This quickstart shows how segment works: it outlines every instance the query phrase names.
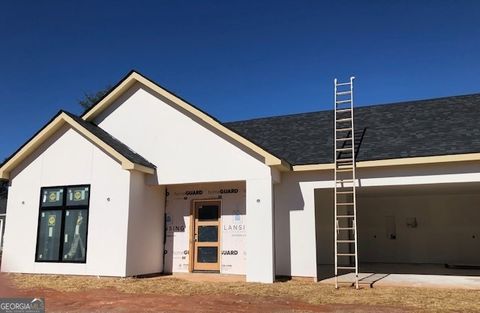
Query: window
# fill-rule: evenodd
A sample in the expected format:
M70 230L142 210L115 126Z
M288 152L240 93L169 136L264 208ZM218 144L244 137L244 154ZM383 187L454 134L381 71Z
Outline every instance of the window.
M66 262L85 263L86 259L88 215L90 190L90 186L86 185L78 186L52 187L46 187L41 189L41 193L39 219L37 240L36 262Z

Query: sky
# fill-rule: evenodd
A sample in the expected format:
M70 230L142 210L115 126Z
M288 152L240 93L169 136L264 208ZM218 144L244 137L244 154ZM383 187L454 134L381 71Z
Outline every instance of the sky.
M333 108L333 79L347 80L351 75L355 76L355 105L368 105L480 92L480 1L300 1L248 1L141 1L0 1L0 113L2 129L0 133L0 162L11 154L62 109L79 115L83 110L78 103L86 92L94 92L115 84L133 68L222 121L230 121L322 110Z

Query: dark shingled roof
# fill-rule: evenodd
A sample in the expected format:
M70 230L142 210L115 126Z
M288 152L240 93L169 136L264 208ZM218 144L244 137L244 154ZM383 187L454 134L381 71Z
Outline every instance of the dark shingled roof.
M473 94L433 99L360 107L355 108L354 113L357 153L357 161L458 154L480 152L480 94ZM228 127L266 149L275 155L284 159L293 165L325 163L333 163L333 111L320 111L308 113L223 123Z
M127 159L135 164L142 165L149 168L155 169L157 167L148 161L143 157L115 138L104 130L98 126L90 122L88 122L77 116L71 113L64 111L62 111L73 119L83 127L111 147L116 151L122 155Z

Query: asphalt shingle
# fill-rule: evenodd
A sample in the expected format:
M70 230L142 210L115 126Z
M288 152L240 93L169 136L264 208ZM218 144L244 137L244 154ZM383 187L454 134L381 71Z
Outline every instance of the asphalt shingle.
M68 112L62 111L69 116L86 129L98 138L104 142L126 158L133 163L145 166L149 168L155 169L157 167L148 161L143 157L131 149L126 145L114 137L98 126L90 122L88 122L77 116Z
M357 142L357 161L470 153L480 152L480 94L458 96L354 108L354 118L356 137L364 133L363 139ZM333 163L333 111L321 111L316 112L223 123L228 127L266 149L275 155L284 159L293 165L324 163Z

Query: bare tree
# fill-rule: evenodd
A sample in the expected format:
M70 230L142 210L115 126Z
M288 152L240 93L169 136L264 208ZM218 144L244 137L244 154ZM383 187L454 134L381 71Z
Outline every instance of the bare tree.
M83 97L78 103L86 110L88 109L94 105L99 101L110 91L111 87L112 86L108 86L103 89L96 92L85 92Z

